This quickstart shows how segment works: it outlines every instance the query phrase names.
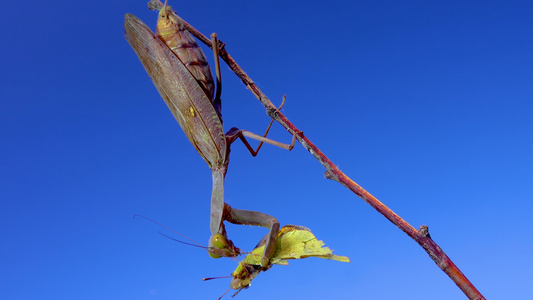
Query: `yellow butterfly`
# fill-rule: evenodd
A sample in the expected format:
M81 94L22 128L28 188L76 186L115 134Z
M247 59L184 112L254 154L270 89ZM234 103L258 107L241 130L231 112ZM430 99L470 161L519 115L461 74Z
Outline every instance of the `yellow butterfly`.
M343 262L350 262L349 257L334 255L329 247L324 247L325 243L317 239L308 227L293 225L286 225L280 229L273 256L271 258L267 267L261 267L261 259L264 248L264 239L257 245L255 249L244 258L232 274L231 288L238 290L234 295L238 294L241 290L249 287L253 279L262 271L267 271L273 264L282 265L288 265L288 259L301 259L309 257L316 257Z

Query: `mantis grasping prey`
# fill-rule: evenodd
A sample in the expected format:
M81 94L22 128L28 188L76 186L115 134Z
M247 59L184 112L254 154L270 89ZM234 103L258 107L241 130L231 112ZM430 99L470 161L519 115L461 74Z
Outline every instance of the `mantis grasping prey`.
M274 264L279 265L289 265L288 260L298 259L302 259L310 257L315 257L342 262L350 262L349 258L345 256L334 255L332 250L326 246L322 240L318 240L308 227L293 225L284 225L279 231L269 263L265 266L261 264L261 261L266 242L269 237L269 233L264 236L251 252L246 252L246 256L239 264L233 273L229 276L203 278L204 281L216 279L232 277L229 289L221 295L218 299L219 300L232 289L238 290L233 296L235 296L241 291L250 287L252 281L260 273L269 270ZM206 248L184 235L156 221L141 215L134 215L134 217L141 217L174 233L191 241L193 244L176 239L160 232L165 237L183 244L202 248Z
M213 184L211 202L209 252L212 257L228 256L236 256L241 252L227 237L223 221L226 220L232 223L266 227L269 231L260 264L265 267L269 266L269 260L273 253L279 229L279 223L276 218L260 212L233 209L224 202L224 180L229 161L230 145L238 138L242 140L254 157L259 149L254 151L244 137L249 137L289 150L293 148L295 140L294 134L290 145L280 143L244 130L233 128L224 134L220 112L220 75L218 59L218 45L216 35L212 35L212 42L217 68L217 88L216 95L213 99L213 85L210 70L203 53L189 33L185 31L178 16L165 3L159 12L158 28L159 38L140 19L130 14L125 15L125 37L136 53L160 94L190 141L212 170Z

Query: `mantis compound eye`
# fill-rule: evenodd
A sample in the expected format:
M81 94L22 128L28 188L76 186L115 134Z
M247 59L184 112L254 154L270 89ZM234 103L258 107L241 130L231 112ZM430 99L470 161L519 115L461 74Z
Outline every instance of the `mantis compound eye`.
M225 236L221 234L215 234L211 237L210 244L211 245L218 249L224 249L228 248L229 244ZM222 257L220 255L215 253L209 252L209 255L213 258L218 258Z
M229 244L225 236L221 234L214 234L212 238L212 242L215 247L219 249L223 249L227 248Z

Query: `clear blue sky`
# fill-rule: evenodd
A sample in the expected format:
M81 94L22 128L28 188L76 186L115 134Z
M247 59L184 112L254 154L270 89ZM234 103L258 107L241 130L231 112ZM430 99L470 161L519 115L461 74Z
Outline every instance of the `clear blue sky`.
M284 114L347 174L417 228L426 223L434 239L488 299L518 299L530 294L533 245L531 218L533 206L533 4L529 1L356 1L170 1L179 14L205 34L216 31L234 58L276 104L287 94ZM209 236L210 170L184 136L123 36L124 13L134 13L154 29L157 15L146 8L146 1L33 1L5 2L0 13L0 86L0 226L2 233L0 252L0 299L215 299L230 285L227 279L202 283L201 277L229 275L238 263L230 259L211 260L202 250L173 242L158 234L159 227L131 216L142 213L204 244ZM416 243L342 186L323 178L323 168L298 144L292 152L265 146L259 156L253 159L239 143L233 145L225 198L233 207L261 211L277 217L282 224L306 225L337 254L351 257L351 265L311 258L276 267L258 277L237 299L466 299L461 292ZM234 126L261 133L269 121L262 106L224 65L223 111L226 130ZM267 230L259 228L229 225L229 234L240 247L249 251ZM283 141L291 138L278 124L270 137Z

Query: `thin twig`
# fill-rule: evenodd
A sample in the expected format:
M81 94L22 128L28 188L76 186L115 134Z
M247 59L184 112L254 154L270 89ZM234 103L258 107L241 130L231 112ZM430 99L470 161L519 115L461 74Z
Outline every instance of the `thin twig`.
M351 179L345 174L322 153L286 116L277 109L269 99L234 60L229 54L223 46L219 50L219 55L242 81L245 85L263 105L266 109L267 114L278 122L292 134L295 134L297 139L302 145L306 149L323 165L326 170L325 174L326 178L336 181L350 190L379 212L386 218L419 244L428 253L431 258L455 283L465 294L470 300L480 300L485 299L483 296L429 235L428 226L422 225L419 230L416 229L389 208ZM209 47L211 48L211 41L192 26L182 19L184 25L189 32ZM163 6L159 0L151 0L149 6L152 9L158 9Z

